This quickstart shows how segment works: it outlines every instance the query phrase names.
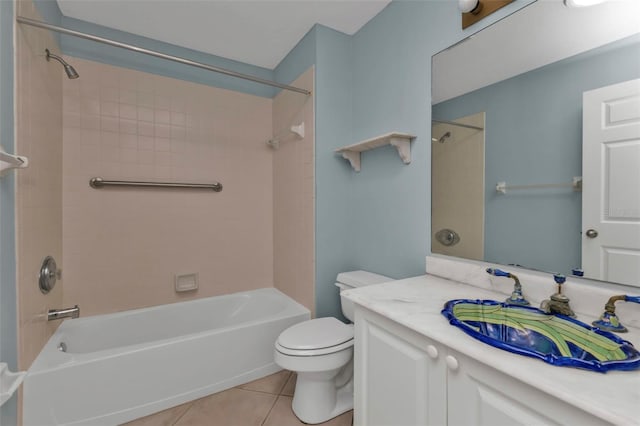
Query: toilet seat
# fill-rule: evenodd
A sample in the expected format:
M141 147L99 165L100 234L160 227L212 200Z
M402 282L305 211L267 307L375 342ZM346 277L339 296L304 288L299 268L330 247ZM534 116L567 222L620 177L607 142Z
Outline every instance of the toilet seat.
M286 355L297 356L316 356L329 354L341 351L349 348L353 346L354 333L352 325L345 324L333 317L320 318L302 322L291 327L280 334L276 343L276 349L280 352Z

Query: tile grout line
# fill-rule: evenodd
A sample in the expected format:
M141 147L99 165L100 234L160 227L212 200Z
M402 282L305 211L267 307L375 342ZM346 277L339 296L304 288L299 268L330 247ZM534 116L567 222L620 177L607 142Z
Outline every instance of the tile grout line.
M188 403L189 405L189 407L173 422L171 426L175 426L186 414L186 413L190 411L194 404L194 401L192 401Z
M273 395L276 396L269 410L263 419L260 425L263 426L269 417L278 400L281 397L278 395Z
M275 396L279 396L280 394L266 391L256 390L240 388L231 388L234 389L238 389L238 390L250 392L263 394Z
M281 393L284 389L290 378L293 373L290 370L289 374L278 391L277 392L276 397L272 405L264 418L261 423L261 426L265 426L264 425L269 417L275 406L278 401L282 395Z
M278 392L279 397L281 394L282 396L282 393L287 384L291 378L293 374L293 372L291 371L289 371L289 374L283 384L280 388Z
M261 423L261 425L264 425L280 396L290 396L288 395L283 395L282 392L286 386L293 373L290 371L287 378L276 393L264 391L250 389L246 389L241 387L242 385L231 388L227 390L234 389L234 388L239 390L257 393L268 395L276 396L273 403ZM181 419L191 410L194 404L195 400L189 402L189 407L169 426L176 426Z

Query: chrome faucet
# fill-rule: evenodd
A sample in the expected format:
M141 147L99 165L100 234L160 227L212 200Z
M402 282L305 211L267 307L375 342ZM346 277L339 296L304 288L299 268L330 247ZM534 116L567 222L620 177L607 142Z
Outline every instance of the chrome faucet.
M47 316L47 320L49 321L67 318L78 318L80 314L80 309L78 305L76 305L72 308L60 309L53 309L49 310Z
M626 332L628 331L626 327L620 323L619 319L615 312L615 301L622 301L640 303L640 296L615 295L608 300L605 306L605 311L598 320L592 322L593 325L603 330L618 332Z
M564 315L575 318L576 316L569 304L570 299L566 295L562 294L562 286L566 280L566 276L559 274L554 274L554 279L558 286L558 291L550 296L550 300L548 299L542 301L540 307L543 311L547 313Z

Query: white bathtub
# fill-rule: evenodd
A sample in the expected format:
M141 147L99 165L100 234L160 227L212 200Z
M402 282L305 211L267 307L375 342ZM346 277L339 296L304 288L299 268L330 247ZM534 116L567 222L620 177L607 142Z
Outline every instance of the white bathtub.
M116 425L280 371L273 359L274 342L282 331L293 324L309 319L309 311L274 288L266 288L257 290L154 307L64 321L45 346L29 370L24 382L23 419L25 426L61 425ZM58 349L62 341L66 346L66 353Z

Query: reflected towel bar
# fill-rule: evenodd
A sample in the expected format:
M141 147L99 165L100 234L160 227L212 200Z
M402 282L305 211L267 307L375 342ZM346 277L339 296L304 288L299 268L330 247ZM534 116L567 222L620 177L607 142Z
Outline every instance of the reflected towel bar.
M582 190L582 177L573 177L572 182L568 183L546 184L519 185L507 185L506 182L498 182L496 185L496 191L505 195L507 190L531 189L554 188L572 187L574 191L578 192Z
M171 188L196 189L204 189L213 190L214 192L218 192L222 191L222 184L216 182L212 184L182 183L152 182L130 181L104 180L98 176L90 179L89 185L93 188L98 189L107 186L116 186L139 187Z

